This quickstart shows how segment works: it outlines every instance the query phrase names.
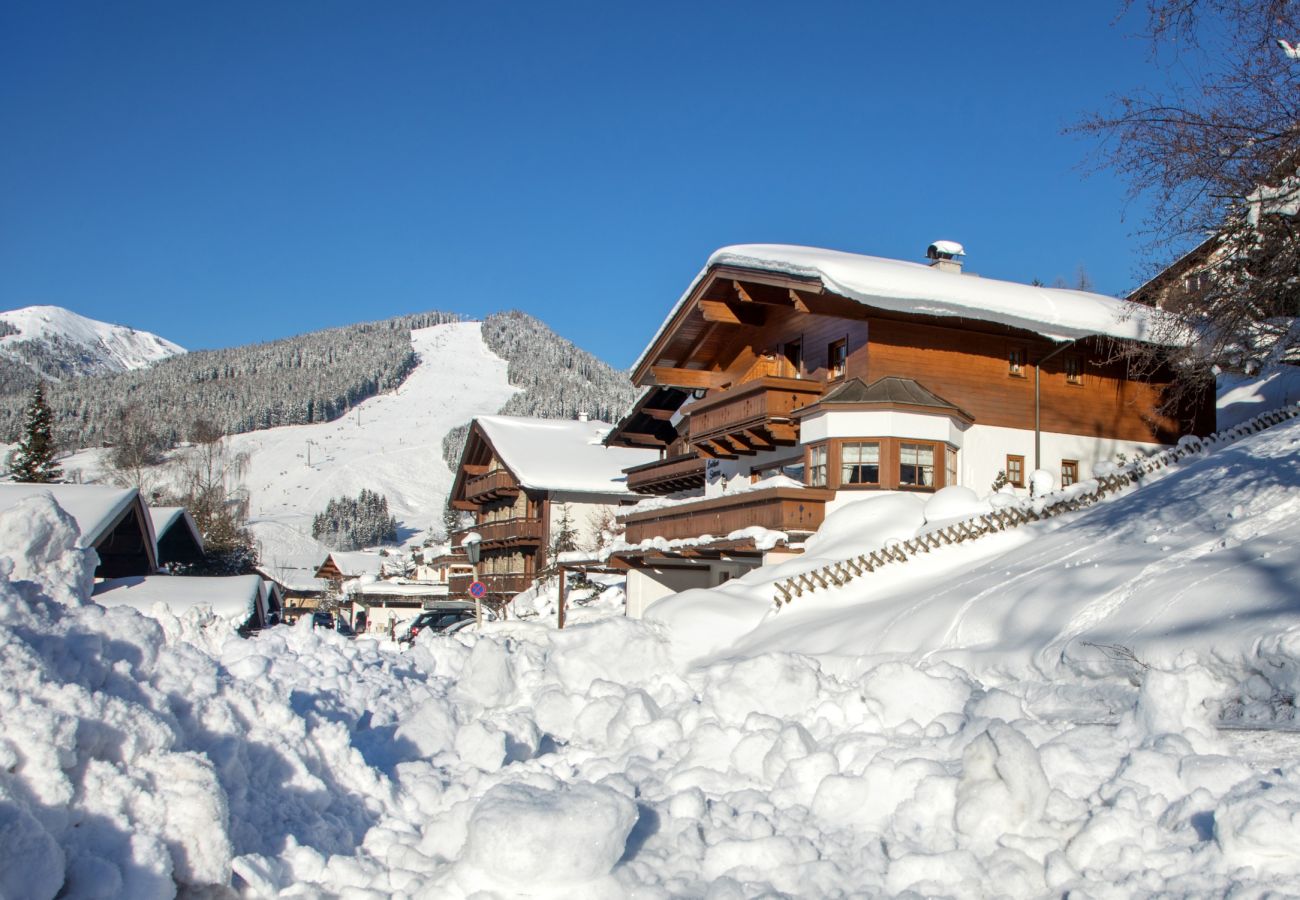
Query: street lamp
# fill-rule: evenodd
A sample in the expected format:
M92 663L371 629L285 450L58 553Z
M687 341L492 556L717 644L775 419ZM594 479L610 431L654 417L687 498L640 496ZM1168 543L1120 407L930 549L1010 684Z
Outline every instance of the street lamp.
M462 538L461 546L465 550L467 559L472 568L472 585L479 581L477 567L480 560L482 537L478 532L471 531ZM481 596L475 596L476 628L481 630L482 618L482 609Z

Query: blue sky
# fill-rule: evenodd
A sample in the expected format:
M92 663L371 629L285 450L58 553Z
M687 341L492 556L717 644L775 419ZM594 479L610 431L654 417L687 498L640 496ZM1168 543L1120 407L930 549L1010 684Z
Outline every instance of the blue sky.
M0 308L47 303L157 332L190 348L226 346L431 308L476 315L521 308L617 366L629 365L713 248L732 243L785 241L914 260L938 237L964 242L971 272L1015 280L1073 278L1082 264L1100 292L1121 293L1139 280L1141 207L1127 203L1122 182L1083 171L1090 144L1060 131L1110 96L1153 78L1132 20L1113 24L1119 4L802 2L508 3L381 2L12 2L0 9Z

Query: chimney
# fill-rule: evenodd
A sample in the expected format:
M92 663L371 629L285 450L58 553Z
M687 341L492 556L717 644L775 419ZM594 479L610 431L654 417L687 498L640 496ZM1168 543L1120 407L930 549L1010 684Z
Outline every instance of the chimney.
M588 413L584 411L577 412L577 420L580 422L585 422L589 421L589 417Z
M962 270L962 260L959 258L965 255L964 247L955 241L940 240L930 244L927 250L927 257L931 260L930 267L939 271L951 272L960 274Z

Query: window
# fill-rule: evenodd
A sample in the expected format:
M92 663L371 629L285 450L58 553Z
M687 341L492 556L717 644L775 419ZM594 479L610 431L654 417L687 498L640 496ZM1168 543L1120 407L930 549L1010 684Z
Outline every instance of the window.
M828 373L828 379L836 379L844 377L846 368L846 355L847 344L846 339L841 339L828 344L828 361L827 365Z
M945 447L945 474L944 487L958 485L957 451L949 447Z
M784 343L782 352L784 363L782 375L789 377L800 377L802 370L802 339Z
M934 487L934 445L908 443L904 442L899 445L900 457L899 482L900 486Z
M809 447L808 480L808 485L823 487L827 485L827 472L828 448L825 444Z
M1007 482L1016 487L1024 487L1024 457L1017 455L1008 455L1006 465L1006 474Z
M1017 348L1009 350L1008 357L1008 374L1014 376L1024 376L1025 354L1023 349Z
M1081 385L1083 382L1081 361L1079 357L1075 356L1070 356L1065 359L1066 377L1067 384Z
M856 442L841 444L840 465L841 470L840 479L841 486L870 484L874 485L879 484L880 443L876 442Z
M1068 487L1078 482L1078 460L1061 460L1061 487Z

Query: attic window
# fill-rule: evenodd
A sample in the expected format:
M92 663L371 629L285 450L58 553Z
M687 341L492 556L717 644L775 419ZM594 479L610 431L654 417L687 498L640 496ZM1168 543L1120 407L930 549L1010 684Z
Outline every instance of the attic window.
M846 339L842 338L829 344L827 353L828 359L828 379L839 379L844 377L846 368Z
M1068 384L1079 385L1083 384L1081 360L1076 356L1070 356L1065 359L1066 380Z
M1008 354L1008 374L1012 376L1024 377L1025 351L1019 348L1012 348Z

